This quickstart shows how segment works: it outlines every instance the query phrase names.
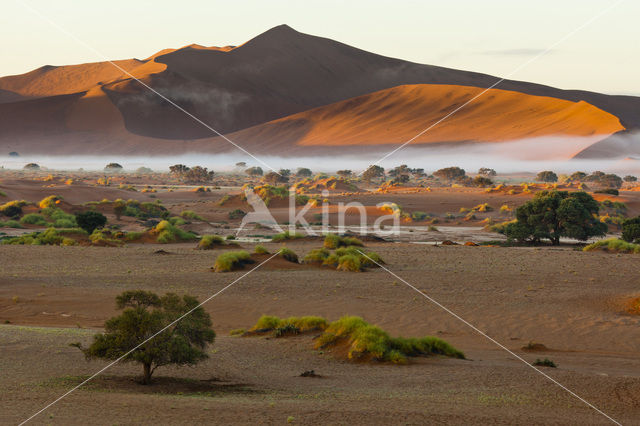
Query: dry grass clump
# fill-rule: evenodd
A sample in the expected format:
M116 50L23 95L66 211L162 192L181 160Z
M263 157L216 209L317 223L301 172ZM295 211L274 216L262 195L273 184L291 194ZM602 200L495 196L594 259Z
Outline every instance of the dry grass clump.
M250 255L247 251L230 251L221 254L217 257L213 269L214 267L215 272L229 272L238 269L242 268L246 264L254 263Z
M335 249L340 247L353 246L363 246L362 241L354 237L343 237L339 235L335 234L327 234L324 241L324 247L328 249Z
M222 237L218 235L204 235L200 240L196 248L199 250L209 250L213 249L217 246L222 246L226 245L226 240Z
M160 222L150 231L152 234L157 236L157 242L163 244L175 242L187 241L191 241L197 238L195 234L183 230L173 225L167 220L164 220Z
M292 232L288 230L287 230L283 232L275 235L273 235L272 240L273 242L277 242L296 239L303 238L304 236L303 234L296 232Z
M637 254L640 253L640 244L636 244L627 242L623 240L617 239L608 239L595 242L583 248L583 251L595 251L599 250L607 252L618 253L633 253Z

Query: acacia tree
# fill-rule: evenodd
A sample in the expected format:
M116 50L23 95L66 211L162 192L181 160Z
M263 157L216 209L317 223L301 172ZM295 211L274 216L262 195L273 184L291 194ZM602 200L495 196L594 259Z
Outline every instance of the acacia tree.
M273 185L277 185L281 183L285 183L288 182L288 177L282 174L281 174L271 171L263 176L262 180L266 183Z
M438 178L450 181L463 179L466 175L465 170L459 167L449 167L440 169L432 174Z
M536 179L536 180L544 182L557 182L558 180L558 176L552 171L542 171L537 174Z
M593 197L585 192L547 191L537 192L532 200L517 208L516 213L516 222L506 226L503 231L509 239L537 243L544 239L549 239L553 245L559 245L560 237L568 237L583 241L594 236L604 236L607 230L607 225L599 221L596 216L599 210L599 204Z
M263 171L261 167L253 167L246 169L244 172L250 176L261 176L263 175Z
M375 178L379 178L384 176L384 170L385 169L380 166L376 165L372 165L363 172L362 177L365 181L369 182Z
M172 364L180 366L193 365L207 358L206 346L214 342L215 336L210 317L198 303L197 298L187 295L181 297L171 292L162 297L148 291L136 290L124 292L116 297L117 308L123 310L122 314L105 321L105 332L95 335L93 343L85 349L78 342L71 345L80 348L88 360L98 358L113 360L123 357L122 362L136 362L143 365L143 384L150 383L152 375L158 367ZM186 316L173 324L178 318L187 313Z
M497 175L496 171L494 169L488 168L483 167L478 170L478 175L481 175L487 177L492 177Z
M296 176L299 177L309 177L312 175L312 171L310 169L306 168L299 168L296 173Z

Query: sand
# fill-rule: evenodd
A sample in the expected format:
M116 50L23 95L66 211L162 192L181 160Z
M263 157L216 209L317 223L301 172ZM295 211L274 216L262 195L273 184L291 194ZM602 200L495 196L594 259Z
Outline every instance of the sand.
M81 389L47 412L40 420L76 424L88 421L107 424L149 422L180 424L209 421L215 423L283 423L290 415L300 424L481 423L514 424L606 424L605 419L381 270L358 273L303 269L299 270L258 270L206 305L219 336L210 352L211 359L195 368L157 370L157 383L146 388L133 382L139 371L134 366L118 366L107 371L106 376ZM544 371L623 423L633 423L640 413L639 338L640 317L623 312L629 298L638 296L637 263L635 257L577 252L569 249L430 247L407 244L370 244L369 248L381 254L389 268L529 361L548 356L560 367ZM112 297L119 292L132 287L158 291L190 292L203 299L238 277L240 273L215 274L208 270L219 250L198 251L186 245L132 246L121 248L0 247L0 256L9 262L0 274L0 319L13 322L0 327L3 396L11 410L3 410L2 422L16 423L103 366L102 362L87 363L77 349L66 346L75 341L87 342L104 320L116 312ZM227 337L230 329L250 327L262 313L282 316L315 314L335 319L345 314L359 315L397 335L438 335L466 353L468 360L419 359L406 366L347 363L313 350L311 336L281 339ZM302 254L318 243L292 242L287 246ZM535 353L520 349L531 341L540 342L549 349ZM297 375L312 368L322 378L302 378ZM153 253L158 247L173 254L161 256ZM274 251L278 244L265 244Z

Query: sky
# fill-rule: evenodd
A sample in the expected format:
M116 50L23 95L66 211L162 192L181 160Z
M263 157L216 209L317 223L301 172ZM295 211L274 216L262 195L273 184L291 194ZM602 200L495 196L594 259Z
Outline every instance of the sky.
M540 0L533 2L506 0L448 0L345 1L325 0L237 0L233 2L210 0L111 0L107 2L70 0L3 0L3 12L0 17L0 76L20 74L45 65L63 65L98 61L106 59L145 58L162 49L196 43L209 46L238 45L277 25L286 24L301 32L330 38L371 52L421 63L480 72L569 89L582 89L614 94L640 95L640 24L640 1L574 0ZM617 5L585 28L579 28L613 4ZM527 63L550 46L554 46L547 54ZM25 4L36 10L43 18L29 9ZM556 44L577 29L571 37ZM94 49L77 42L74 37ZM54 22L61 30L46 20Z

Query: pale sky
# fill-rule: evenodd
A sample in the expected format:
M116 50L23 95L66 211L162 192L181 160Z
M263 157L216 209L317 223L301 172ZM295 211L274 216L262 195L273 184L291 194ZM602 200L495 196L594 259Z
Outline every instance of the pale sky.
M104 59L43 20L20 3L26 3L110 59L144 58L162 49L196 43L204 45L238 45L276 25L286 24L301 32L330 38L371 52L416 62L505 76L614 3L606 0L539 0L535 2L516 0L441 0L351 1L273 0L227 1L203 0L111 0L107 2L71 0L3 0L0 25L0 76L23 73L44 65L60 65L99 61ZM583 89L607 93L640 95L640 0L626 0L544 56L517 72L510 78L545 84L566 89Z

